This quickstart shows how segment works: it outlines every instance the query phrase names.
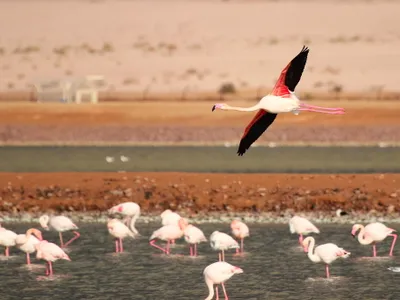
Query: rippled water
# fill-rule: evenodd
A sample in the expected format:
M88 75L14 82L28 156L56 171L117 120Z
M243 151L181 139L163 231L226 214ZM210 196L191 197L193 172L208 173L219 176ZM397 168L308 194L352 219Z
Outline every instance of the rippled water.
M114 244L106 229L105 224L95 224L81 225L81 238L74 242L68 250L72 261L58 261L54 263L55 276L51 279L44 277L44 268L26 269L24 253L16 249L11 249L11 258L7 260L0 260L0 299L100 299L203 299L208 295L202 274L204 267L217 260L217 253L212 250L207 242L199 246L199 258L188 258L188 248L183 240L178 241L172 252L186 256L172 255L168 257L149 246L147 238L159 224L139 224L138 228L143 236L136 240L128 240L124 243L126 252L118 255L113 254ZM296 244L297 236L289 234L288 225L250 225L251 237L245 241L245 256L233 256L231 251L226 256L227 261L242 268L245 272L231 278L226 285L230 299L333 299L400 299L400 273L391 272L388 267L400 266L400 244L395 247L394 258L365 258L372 254L371 246L361 246L350 234L351 225L320 225L321 233L317 238L317 243L333 242L353 253L347 260L338 260L331 265L331 279L325 279L325 269L323 264L312 263ZM199 226L207 236L214 230L229 232L229 224L203 224ZM30 225L24 224L4 224L4 226L17 232L23 232ZM390 243L389 239L378 246L378 255L388 255ZM51 232L44 232L44 238L58 243L58 234ZM44 261L38 261L33 257L32 263L44 265Z

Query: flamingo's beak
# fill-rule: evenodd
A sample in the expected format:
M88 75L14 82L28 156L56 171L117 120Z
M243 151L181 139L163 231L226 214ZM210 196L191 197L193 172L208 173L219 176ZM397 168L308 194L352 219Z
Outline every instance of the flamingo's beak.
M216 108L216 105L213 105L212 109L212 113Z

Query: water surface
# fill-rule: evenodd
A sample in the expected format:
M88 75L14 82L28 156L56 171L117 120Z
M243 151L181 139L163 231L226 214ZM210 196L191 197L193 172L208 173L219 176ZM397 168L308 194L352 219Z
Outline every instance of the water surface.
M54 279L44 278L44 268L26 269L24 254L15 248L11 249L12 258L0 261L0 299L97 299L161 299L166 300L205 299L207 292L202 273L207 265L217 260L217 253L212 250L208 243L200 244L199 249L200 258L188 258L188 247L182 239L173 249L173 254L185 254L185 256L173 255L168 257L148 245L148 236L160 225L139 223L138 228L142 235L141 239L125 241L125 253L114 255L114 242L108 234L105 224L81 224L81 238L74 242L68 250L72 261L58 261L54 263ZM318 244L329 242L335 243L353 253L347 260L338 260L331 265L332 280L325 279L325 268L323 264L312 263L296 244L297 237L290 234L287 225L270 225L250 224L251 236L245 242L245 256L233 256L231 250L226 256L227 261L242 268L245 272L231 278L226 285L230 299L318 299L331 300L358 299L362 300L377 299L400 299L400 273L391 272L386 268L400 266L400 244L395 247L394 258L387 257L375 259L369 258L372 253L371 246L361 246L350 234L351 225L320 225L321 234L316 236ZM229 233L229 224L203 224L198 226L205 232L207 238L215 229ZM4 224L2 225L19 233L29 228L30 224ZM391 239L389 239L378 245L378 255L388 255ZM58 243L58 234L53 232L43 232L45 238ZM32 263L44 265L44 261L38 261L33 257Z

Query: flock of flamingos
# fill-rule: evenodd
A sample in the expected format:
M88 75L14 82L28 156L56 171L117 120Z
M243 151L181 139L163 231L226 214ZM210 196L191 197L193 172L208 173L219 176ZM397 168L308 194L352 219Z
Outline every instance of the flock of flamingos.
M43 215L39 219L40 226L46 230L54 230L59 232L60 245L44 240L40 230L33 228L28 229L25 234L18 234L5 228L0 227L0 245L5 246L5 256L9 257L9 248L14 246L26 253L26 264L30 264L30 254L36 252L36 258L47 261L46 270L47 277L53 275L52 263L60 259L71 261L63 249L79 237L78 228L68 217ZM225 262L225 250L234 249L238 255L244 253L244 239L249 236L249 227L239 220L233 220L230 225L232 234L237 240L225 233L215 230L210 236L209 241L212 249L219 251L219 261L208 265L203 272L206 285L210 291L206 300L211 300L214 296L214 286L218 300L218 285L221 285L226 300L228 298L224 283L235 274L243 273L242 269ZM182 217L177 213L167 209L160 215L162 220L162 227L153 232L149 239L150 245L162 251L167 255L171 254L170 244L183 237L189 245L189 256L198 256L197 244L208 241L201 229L189 223L187 219ZM339 258L347 258L351 253L332 243L323 244L315 247L315 239L311 236L304 238L304 236L313 233L320 233L319 229L308 220L299 216L293 216L289 222L290 233L299 235L298 242L311 261L317 263L326 263L326 277L330 278L329 265ZM140 215L140 206L133 202L123 202L107 210L110 217L107 223L108 232L115 238L115 253L123 252L123 239L128 237L135 238L140 234L134 226ZM353 225L351 233L363 245L372 245L374 258L376 254L376 243L382 241L390 235L393 239L389 254L392 257L397 235L394 229L390 228L379 222L375 222L364 226L360 224ZM64 243L62 232L71 231L75 234L73 238ZM166 242L164 247L156 244L157 239Z

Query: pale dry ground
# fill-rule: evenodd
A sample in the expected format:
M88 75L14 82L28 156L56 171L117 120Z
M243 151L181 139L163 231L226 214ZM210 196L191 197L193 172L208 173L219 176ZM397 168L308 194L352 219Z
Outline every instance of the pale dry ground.
M400 68L400 23L398 17L400 2L396 1L267 1L189 1L177 0L159 1L155 0L121 1L87 1L1 0L0 5L0 89L24 89L30 82L69 76L75 77L90 74L104 74L116 89L141 91L151 84L150 89L164 92L181 90L187 85L192 90L215 90L224 82L231 82L240 87L272 86L280 71L301 48L303 44L309 45L311 50L306 70L297 91L324 91L341 84L345 91L369 90L382 84L386 90L399 90L398 75Z

